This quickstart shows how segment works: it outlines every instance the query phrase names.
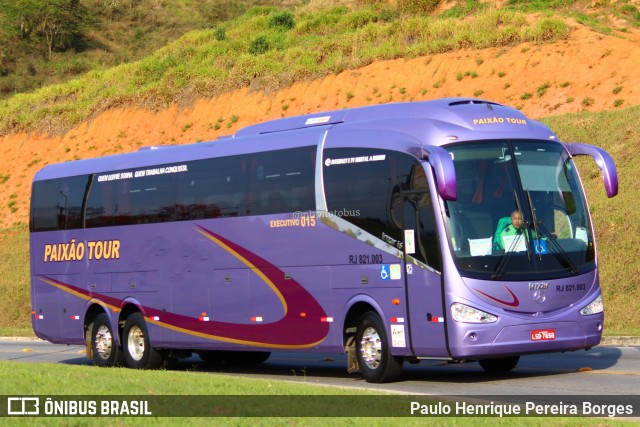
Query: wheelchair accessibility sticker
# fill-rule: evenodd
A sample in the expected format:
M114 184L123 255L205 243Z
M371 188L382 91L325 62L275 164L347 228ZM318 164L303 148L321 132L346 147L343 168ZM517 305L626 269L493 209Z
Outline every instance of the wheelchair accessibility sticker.
M535 242L534 241L535 253L536 254L544 254L548 253L547 246L547 242L544 240L540 240Z
M380 267L380 278L383 280L401 280L401 273L402 269L400 264L381 264Z

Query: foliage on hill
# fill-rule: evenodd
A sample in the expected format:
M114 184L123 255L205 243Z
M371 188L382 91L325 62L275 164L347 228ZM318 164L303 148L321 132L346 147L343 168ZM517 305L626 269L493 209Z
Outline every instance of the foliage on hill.
M0 98L6 98L16 93L26 92L51 84L61 82L95 69L104 69L139 59L191 30L209 28L240 15L253 6L283 5L288 6L299 4L300 0L281 1L271 0L5 0L0 0Z
M435 18L428 15L402 15L393 6L377 4L354 9L339 5L328 9L300 8L294 12L266 7L252 8L241 16L210 29L192 31L141 60L107 69L92 71L67 83L49 86L30 94L20 94L0 103L0 133L33 129L51 131L64 130L107 109L124 105L154 109L166 107L176 102L189 103L197 98L213 96L241 87L267 91L284 87L294 82L329 75L346 69L360 67L378 60L440 53L458 49L510 45L525 42L550 42L567 37L569 30L562 18L540 17L532 21L524 14L504 9L489 9L481 11L462 21L457 18Z

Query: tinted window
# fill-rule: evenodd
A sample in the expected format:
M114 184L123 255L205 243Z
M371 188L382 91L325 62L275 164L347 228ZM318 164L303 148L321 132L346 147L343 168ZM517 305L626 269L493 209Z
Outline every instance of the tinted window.
M428 185L421 163L411 156L397 152L374 149L347 148L325 150L324 164L324 180L328 209L380 239L401 250L403 249L403 228L418 230L419 240L414 257L440 270L440 254ZM419 189L419 194L410 195L406 192L416 192Z
M188 163L188 172L180 175L179 180L178 198L179 220L183 220L203 218L230 217L247 215L249 211L247 195L248 187L248 168L249 160L244 156L233 156L229 157L203 160Z
M86 175L34 182L33 189L31 211L31 231L43 231L73 229L82 227L82 215L83 199L89 179Z
M97 182L92 174L92 185L91 185L85 213L85 221L86 227L97 227L110 226L114 224L115 208L115 189L116 181Z
M274 214L288 212L314 210L315 204L314 170L316 150L315 146L288 150L260 153L254 156L251 163L251 178L253 201L252 199L253 214Z
M229 217L313 210L315 206L314 182L315 146L299 148L193 161L179 164L161 165L146 168L108 172L79 178L38 182L34 186L34 202L32 222L36 231L82 227L82 201L89 181L90 185L85 212L85 227L97 227L188 220L203 218ZM68 207L64 205L67 199L74 201ZM63 193L66 197L63 203L59 199ZM60 211L66 215L61 223Z

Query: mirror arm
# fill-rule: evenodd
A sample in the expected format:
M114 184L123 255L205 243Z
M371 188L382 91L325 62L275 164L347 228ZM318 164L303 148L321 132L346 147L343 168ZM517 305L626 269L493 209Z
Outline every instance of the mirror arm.
M449 152L443 148L438 146L425 146L423 149L423 159L427 160L433 168L439 193L442 198L446 200L453 201L457 200L457 191L455 169L453 164L453 160Z
M614 197L618 192L618 175L615 163L610 155L604 150L598 147L592 145L574 142L565 143L563 144L571 156L587 155L592 157L602 173L606 192L609 198Z

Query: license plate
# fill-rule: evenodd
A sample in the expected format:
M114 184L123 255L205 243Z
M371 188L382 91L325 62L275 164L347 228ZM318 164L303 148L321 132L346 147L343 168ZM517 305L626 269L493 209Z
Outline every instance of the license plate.
M538 341L555 340L556 337L554 329L546 329L544 330L532 330L531 333L531 340L534 341Z

